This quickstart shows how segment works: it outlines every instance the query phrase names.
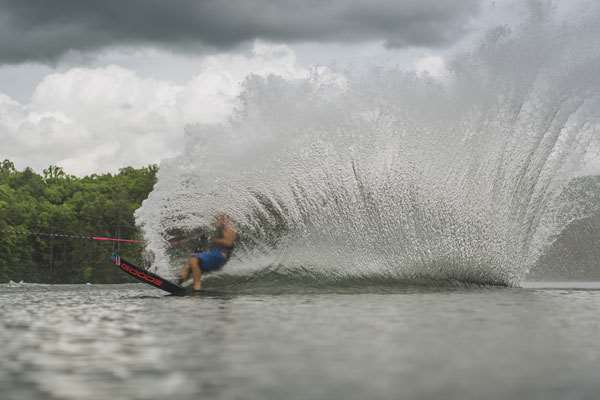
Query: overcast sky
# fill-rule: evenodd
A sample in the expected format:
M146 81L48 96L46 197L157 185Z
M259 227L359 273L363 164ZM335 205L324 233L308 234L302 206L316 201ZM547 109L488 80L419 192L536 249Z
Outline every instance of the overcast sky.
M511 1L462 0L458 1L421 0L277 0L200 1L196 0L0 0L0 158L11 158L20 168L29 165L39 170L50 164L60 164L74 175L113 170L125 165L144 165L178 154L183 143L184 127L190 123L223 121L231 112L245 76L275 74L290 78L306 76L312 67L336 65L358 67L389 65L443 75L445 59L479 37L490 26L507 23L522 11Z

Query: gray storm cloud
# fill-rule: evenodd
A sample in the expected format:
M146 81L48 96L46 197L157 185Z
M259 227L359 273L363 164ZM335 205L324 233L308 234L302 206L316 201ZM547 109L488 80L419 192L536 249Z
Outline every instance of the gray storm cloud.
M357 42L371 40L383 40L389 47L420 46L441 46L453 42L463 34L470 19L480 10L480 0L443 1L435 0L278 0L203 0L102 0L0 0L0 63L19 63L29 61L53 61L70 50L87 51L118 45L138 45L143 44L190 50L223 50L258 38L279 42L309 41L314 42Z

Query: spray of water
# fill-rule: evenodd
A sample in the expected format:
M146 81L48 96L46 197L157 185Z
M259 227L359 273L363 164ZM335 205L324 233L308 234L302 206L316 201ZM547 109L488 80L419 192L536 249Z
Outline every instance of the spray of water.
M156 188L137 214L160 269L174 265L166 240L175 232L190 231L208 225L214 212L225 211L234 217L242 233L236 256L227 268L229 274L247 277L274 274L283 279L306 279L334 281L361 280L455 281L494 284L517 285L548 244L550 239L577 215L557 219L561 189L576 173L597 135L600 86L600 30L593 17L570 22L556 19L547 9L539 9L521 28L491 30L482 45L450 62L448 75L442 81L395 70L375 70L357 75L318 71L304 80L286 80L276 77L248 79L236 113L226 124L189 128L185 154L162 163Z

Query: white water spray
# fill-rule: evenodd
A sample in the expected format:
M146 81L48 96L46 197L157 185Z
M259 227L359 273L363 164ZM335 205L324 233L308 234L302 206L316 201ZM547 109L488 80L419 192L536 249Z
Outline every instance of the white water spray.
M597 138L600 85L600 29L595 18L583 18L572 24L554 20L552 14L541 12L516 32L504 28L491 31L482 45L474 51L456 58L444 83L395 70L379 71L331 80L331 75L317 73L305 80L285 80L276 77L247 79L240 107L227 124L190 128L185 154L162 163L156 188L137 214L160 269L172 264L165 241L174 230L189 230L209 224L214 213L222 210L234 216L243 236L227 271L246 276L276 269L279 276L310 277L321 279L369 279L442 280L517 285L556 233L570 221L556 218L562 187L580 170L582 160Z

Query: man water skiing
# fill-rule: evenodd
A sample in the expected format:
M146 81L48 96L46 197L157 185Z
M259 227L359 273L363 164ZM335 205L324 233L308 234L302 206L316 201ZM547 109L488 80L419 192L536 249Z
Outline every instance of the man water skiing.
M202 273L207 273L220 270L228 261L232 253L237 236L237 232L234 227L232 219L227 215L223 213L217 215L215 219L216 231L210 247L207 251L192 254L180 272L178 284L180 284L186 281L191 273L193 277L193 290L197 291L201 289L201 281Z

